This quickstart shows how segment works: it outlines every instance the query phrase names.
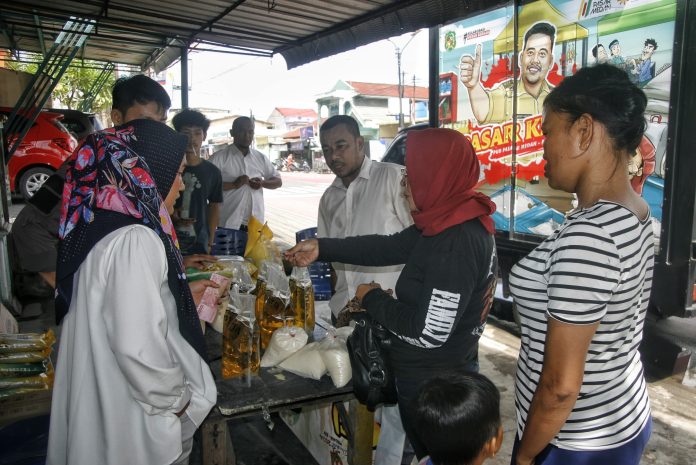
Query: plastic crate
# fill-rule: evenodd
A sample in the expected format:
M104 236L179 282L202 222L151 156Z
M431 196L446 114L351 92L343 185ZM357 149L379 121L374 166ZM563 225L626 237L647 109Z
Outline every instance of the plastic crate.
M330 300L332 296L331 287L331 263L318 261L309 265L308 268L313 287L315 300L321 301L326 300ZM307 239L316 238L317 234L317 227L312 227L296 232L296 241L299 242Z
M301 242L303 240L309 239L318 237L317 236L317 227L313 227L298 231L295 234L297 243Z
M238 230L218 227L215 232L214 242L211 248L211 255L236 255L243 256L245 251L248 236L247 232Z

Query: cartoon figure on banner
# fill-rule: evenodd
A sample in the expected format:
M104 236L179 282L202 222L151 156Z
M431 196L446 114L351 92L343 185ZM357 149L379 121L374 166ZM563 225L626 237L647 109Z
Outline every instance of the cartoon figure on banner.
M643 84L655 77L655 62L652 61L652 56L658 47L656 40L649 38L645 40L645 41L641 56L639 60L635 60L635 66L632 72L636 77L638 84Z
M520 85L518 89L517 110L518 114L529 115L536 115L542 112L543 101L552 88L547 81L547 76L554 62L553 55L553 49L556 33L556 28L553 24L546 22L537 22L528 29L524 36L523 50L520 54ZM472 111L479 124L498 123L512 119L513 91L513 79L511 78L490 89L485 89L481 82L481 45L477 45L474 58L470 55L463 55L460 60L460 80L467 90Z
M615 39L610 42L609 47L611 57L609 61L612 64L622 69L626 69L626 63L624 58L621 54L621 48L619 40Z
M592 54L596 64L600 64L605 63L610 59L603 44L596 44L592 49Z
M656 162L656 151L654 146L646 136L643 136L642 140L631 159L629 160L628 167L631 185L636 193L642 195L644 184L648 177L655 172Z

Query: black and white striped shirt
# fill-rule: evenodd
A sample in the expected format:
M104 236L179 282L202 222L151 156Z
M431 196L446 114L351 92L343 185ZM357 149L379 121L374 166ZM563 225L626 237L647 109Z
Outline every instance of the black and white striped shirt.
M601 201L591 207L572 213L559 229L511 270L510 285L521 319L521 345L516 378L516 402L518 434L522 436L530 405L542 371L548 317L570 324L600 324L588 349L582 387L572 412L552 443L560 448L574 450L600 450L618 447L635 437L646 423L650 410L642 364L638 352L651 290L654 259L654 245L650 218L641 221L629 210L618 204Z

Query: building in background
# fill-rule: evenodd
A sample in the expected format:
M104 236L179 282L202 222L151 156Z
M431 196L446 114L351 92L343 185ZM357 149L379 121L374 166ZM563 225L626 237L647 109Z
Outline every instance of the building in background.
M414 84L403 86L403 99L399 99L400 89L397 84L374 83L339 80L331 90L319 96L316 101L319 112L319 127L322 121L332 116L345 114L351 116L357 120L360 127L361 135L365 138L368 155L375 159L380 159L386 145L391 141L398 131L399 114L400 110L404 112L404 120L408 126L420 122L428 122L428 87L418 86ZM384 137L385 133L391 137Z

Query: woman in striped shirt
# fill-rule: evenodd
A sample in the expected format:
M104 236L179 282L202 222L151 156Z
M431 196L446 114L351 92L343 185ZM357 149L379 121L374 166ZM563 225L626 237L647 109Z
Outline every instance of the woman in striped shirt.
M627 165L644 135L646 97L619 68L606 64L583 69L557 86L545 100L543 121L545 174L553 188L577 194L578 207L552 235L512 269L510 283L521 320L521 346L516 377L516 403L518 431L512 458L512 465L638 464L651 431L651 415L642 365L638 351L651 290L654 249L649 207L631 188Z

